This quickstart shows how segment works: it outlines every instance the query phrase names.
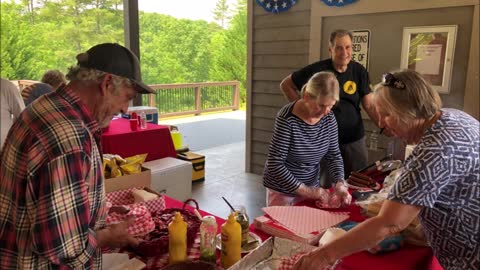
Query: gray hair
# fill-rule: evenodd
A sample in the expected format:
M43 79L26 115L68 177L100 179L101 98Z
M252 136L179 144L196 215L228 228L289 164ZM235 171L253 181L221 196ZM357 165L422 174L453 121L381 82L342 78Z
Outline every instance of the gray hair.
M86 67L80 67L79 65L70 67L68 72L66 76L70 81L99 81L108 73L94 69L84 68ZM132 82L127 78L111 74L112 76L112 82L116 93L120 86L134 87L133 86Z
M335 40L337 37L340 38L348 35L353 42L353 34L351 31L343 29L338 29L334 31L330 34L329 43L329 45L332 49L335 45Z
M429 119L439 112L442 106L442 102L440 97L436 90L417 72L410 70L401 70L399 71L391 72L395 79L403 84L401 89L390 84L380 83L375 86L374 91L374 96L375 100L381 100L386 106L385 110L400 122L404 124L410 123L416 119Z
M305 92L309 94L311 98L317 98L320 96L325 97L329 97L339 101L339 83L334 73L326 71L320 71L322 72L315 73L309 80L302 88L301 92L301 96L303 96Z

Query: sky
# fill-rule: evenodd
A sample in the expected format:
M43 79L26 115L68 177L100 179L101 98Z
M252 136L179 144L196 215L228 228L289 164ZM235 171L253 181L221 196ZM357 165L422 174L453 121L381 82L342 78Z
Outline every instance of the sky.
M195 20L204 20L210 22L214 21L212 12L215 8L217 0L139 0L139 9L146 12L154 12L169 15L178 18L188 19ZM228 3L229 7L233 9L233 6L236 1L234 0L229 0Z

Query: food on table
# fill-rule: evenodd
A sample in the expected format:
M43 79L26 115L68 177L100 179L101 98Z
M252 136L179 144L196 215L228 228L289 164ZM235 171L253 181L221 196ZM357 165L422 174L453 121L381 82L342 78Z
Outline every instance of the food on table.
M350 176L347 180L347 183L354 186L362 187L366 187L375 188L377 184L375 180L368 176L357 172L351 172Z
M156 194L149 192L145 190L135 189L134 188L131 192L131 193L134 198L134 203L136 203L145 202L150 200L157 199L159 196Z

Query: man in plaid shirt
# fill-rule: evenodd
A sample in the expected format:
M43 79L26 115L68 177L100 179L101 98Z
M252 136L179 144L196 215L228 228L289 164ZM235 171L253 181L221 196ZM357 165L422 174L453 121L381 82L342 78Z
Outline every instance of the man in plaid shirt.
M77 56L78 64L70 69L67 77L70 83L54 92L45 95L24 110L10 130L1 156L0 177L0 269L101 269L101 247L118 247L137 244L137 240L128 234L126 230L131 220L105 228L105 197L100 144L101 128L107 126L114 115L128 110L128 102L139 93L154 93L152 89L141 82L138 58L129 50L117 44L105 43L93 47L86 52Z

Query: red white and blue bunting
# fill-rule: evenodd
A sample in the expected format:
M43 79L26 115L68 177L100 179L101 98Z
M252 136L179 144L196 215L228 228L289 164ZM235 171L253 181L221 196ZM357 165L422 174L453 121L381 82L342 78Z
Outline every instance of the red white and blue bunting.
M256 3L264 9L265 11L273 13L277 13L282 12L288 10L299 1L297 0L256 0Z
M339 6L337 7L344 6L350 4L351 4L357 1L358 0L320 0L329 6Z

